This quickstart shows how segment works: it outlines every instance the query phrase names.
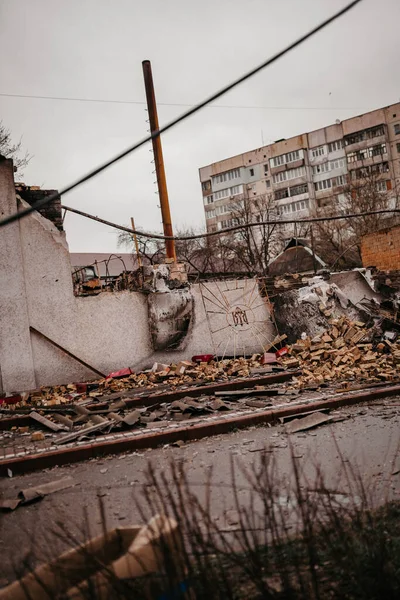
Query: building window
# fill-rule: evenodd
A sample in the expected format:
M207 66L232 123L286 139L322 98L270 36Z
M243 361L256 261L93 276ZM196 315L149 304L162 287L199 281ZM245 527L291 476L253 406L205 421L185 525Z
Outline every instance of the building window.
M221 215L226 214L231 212L231 210L229 206L227 205L223 205L216 208L216 215Z
M265 179L265 184L267 188L270 188L271 184L270 180L268 178L266 181ZM400 144L399 145L400 147ZM399 151L400 153L400 150Z
M313 158L316 158L325 154L325 147L323 146L322 146L315 148L311 149L311 153Z
M238 185L230 188L225 188L225 189L214 192L213 197L214 197L214 201L224 198L242 193L242 185Z
M272 167L277 167L303 158L303 150L296 150L298 151L293 151L270 159L270 163Z
M335 182L336 186L344 186L346 183L346 177L343 175L339 175L341 176L336 177L336 181Z
M209 180L207 181L206 181L202 183L202 187L203 191L207 191L211 189L211 181Z
M216 212L215 209L211 209L213 210L206 211L206 219L214 218L216 216Z
M290 203L277 207L277 211L279 215L285 215L291 213L296 212L310 208L309 207L309 200L303 200L305 201L301 201L292 203Z
M328 151L329 153L334 152L343 148L343 140L337 140L328 144Z
M386 192L387 190L387 185L386 181L380 181L376 183L376 188L378 192Z
M315 189L317 191L328 189L332 187L332 181L331 179L327 179L325 180L324 180L314 183Z
M250 176L253 177L254 175L254 170L252 167L250 170Z
M366 159L382 155L387 153L386 145L387 144L384 143L373 146L357 151L353 152L347 154L347 159L348 163L366 160Z
M286 188L279 190L275 191L274 196L275 200L279 200L281 199L288 198L289 196L289 192L288 188Z
M386 154L387 150L386 149L386 145L384 142L383 144L379 144L370 148L368 148L369 155L373 157L374 156L383 155L381 154Z
M275 183L279 183L288 180L294 179L298 177L301 177L305 175L305 168L304 166L293 169L289 169L289 170L278 173L273 176L273 182Z
M308 188L307 184L301 184L303 185L294 186L290 188L289 187L290 196L292 197L298 195L303 194L308 192Z
M395 135L400 135L400 125L399 123L394 125L394 131Z
M357 161L357 154L356 152L352 152L347 154L347 161L349 164Z
M346 163L344 158L340 158L333 161L330 161L329 166L330 166L330 170L334 170L339 168L343 168L344 167Z
M398 154L399 152L400 154L400 143L397 143L396 146Z
M385 173L389 171L389 162L384 162L382 163L376 164L359 168L352 171L351 174L352 179L361 179L366 177L370 174L379 175L377 174Z
M268 175L268 163L265 163L264 166L264 175Z
M207 196L205 199L206 204L208 205L213 203L213 195L209 195L211 196Z
M314 166L313 169L314 174L318 174L322 173L327 172L330 170L329 164L328 162L318 165Z
M345 145L347 146L353 144L358 143L364 140L384 135L384 125L378 125L378 126L354 133L345 137ZM399 129L400 125L399 123ZM399 132L400 133L400 128Z
M213 177L213 180L215 184L222 183L230 180L235 179L240 177L240 168L236 168L219 174Z

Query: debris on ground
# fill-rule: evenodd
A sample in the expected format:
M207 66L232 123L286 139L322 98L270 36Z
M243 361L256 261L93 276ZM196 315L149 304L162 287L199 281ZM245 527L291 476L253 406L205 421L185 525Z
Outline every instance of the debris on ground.
M115 597L118 581L121 581L121 587L126 591L128 582L138 577L142 577L145 585L140 589L146 591L143 597L153 598L154 582L144 580L151 574L157 573L160 582L168 570L168 580L180 591L186 583L180 580L186 575L181 565L185 564L182 555L182 546L176 541L180 539L176 521L164 515L155 515L146 525L126 527L110 530L84 544L68 550L50 562L41 565L0 591L0 598L10 600L50 600L54 598L72 598L82 600L91 596L94 589L98 598L108 598ZM179 592L180 597L185 597Z
M363 322L351 320L343 316L330 320L330 327L323 333L312 338L307 336L303 339L299 339L290 346L288 356L281 359L281 364L289 368L298 368L302 369L302 375L298 377L295 386L303 388L311 384L321 385L335 381L344 380L348 383L342 390L350 386L352 381L363 380L368 383L381 382L390 382L398 379L399 374L398 367L400 363L400 343L392 342L381 332L380 328L375 326L367 328Z
M329 416L317 411L301 418L294 419L286 425L286 432L290 434L310 429L326 423L332 420L332 417Z
M0 500L0 510L14 510L19 506L29 504L43 498L48 495L68 488L74 486L74 481L72 477L65 477L65 478L47 483L48 484L40 484L36 486L22 490L18 494L16 498L5 498Z

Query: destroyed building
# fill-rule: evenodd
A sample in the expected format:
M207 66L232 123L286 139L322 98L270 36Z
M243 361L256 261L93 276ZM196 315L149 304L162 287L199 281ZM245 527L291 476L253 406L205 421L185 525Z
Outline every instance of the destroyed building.
M239 346L248 354L260 350L260 341L253 335L255 323L262 324L264 341L274 338L275 333L268 306L261 297L255 280L245 280L240 284L229 281L187 285L177 290L170 282L170 269L166 264L154 270L150 288L145 291L121 291L77 298L73 292L70 255L65 232L42 214L33 211L29 216L3 228L0 238L0 389L5 393L72 381L84 381L126 367L136 369L152 363L178 361L192 355L203 353L237 355ZM0 164L0 215L5 217L28 205L15 187L12 160L1 159ZM235 325L232 315L238 306L249 313L247 325ZM37 195L45 192L31 189Z

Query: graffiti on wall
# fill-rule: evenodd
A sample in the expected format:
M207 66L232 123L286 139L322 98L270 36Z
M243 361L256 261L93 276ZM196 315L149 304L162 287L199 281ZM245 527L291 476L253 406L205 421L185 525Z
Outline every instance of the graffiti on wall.
M275 328L272 322L268 303L260 294L257 279L234 279L234 280L201 282L200 286L204 307L214 348L214 352L218 357L233 356L245 356L254 351L255 346L263 353L275 336Z

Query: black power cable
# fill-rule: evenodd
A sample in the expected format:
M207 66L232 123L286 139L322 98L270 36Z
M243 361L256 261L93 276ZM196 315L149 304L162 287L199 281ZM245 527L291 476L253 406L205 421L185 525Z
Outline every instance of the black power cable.
M298 223L311 223L350 219L364 217L370 215L400 213L400 209L386 209L347 214L334 215L322 217L312 217L300 219L280 220L271 220L234 225L228 228L210 232L185 236L166 236L159 234L137 231L125 226L119 225L82 211L63 205L62 209L96 221L119 230L135 235L151 239L166 240L185 241L205 238L224 234L249 228L264 226L275 226Z
M339 11L299 38L288 46L220 90L199 104L190 109L168 123L164 126L120 153L113 158L94 169L76 181L57 192L41 199L34 206L24 209L5 218L0 221L0 227L3 227L24 217L70 192L130 154L154 138L167 131L185 119L199 111L204 107L236 87L279 59L317 33L323 29L350 10L363 0L354 0Z

